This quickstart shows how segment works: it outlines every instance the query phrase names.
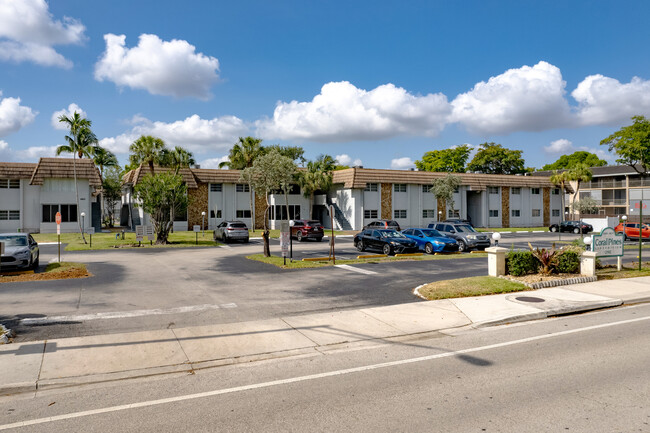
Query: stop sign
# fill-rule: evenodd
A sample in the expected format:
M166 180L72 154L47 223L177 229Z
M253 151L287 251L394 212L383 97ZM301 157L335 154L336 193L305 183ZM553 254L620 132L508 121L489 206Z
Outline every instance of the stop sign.
M59 212L57 212L55 218L56 224L61 224L61 213Z

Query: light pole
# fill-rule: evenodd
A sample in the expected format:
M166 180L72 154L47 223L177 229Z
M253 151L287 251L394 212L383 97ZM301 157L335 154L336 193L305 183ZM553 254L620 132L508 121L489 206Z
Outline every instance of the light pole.
M444 211L440 210L438 212L438 220L439 222L442 221L442 216L443 212Z
M206 212L204 211L203 210L201 214L202 216L202 234L203 238L205 234L205 227L204 223Z
M584 244L587 246L587 251L592 251L591 244L592 244L592 240L591 236L585 236L583 239Z
M82 224L81 223L82 229L82 236L85 232L85 222L84 224L85 218L85 212L81 212Z
M492 234L492 238L495 242L495 247L498 247L498 243L501 237L501 234L497 232L496 232Z
M294 220L290 220L289 223L290 228L289 232L290 244L290 262L292 262L292 227L294 227L295 222Z

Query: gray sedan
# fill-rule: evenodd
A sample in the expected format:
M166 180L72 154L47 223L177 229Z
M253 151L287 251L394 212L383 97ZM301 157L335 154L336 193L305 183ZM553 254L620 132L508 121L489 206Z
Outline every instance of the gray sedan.
M0 258L1 268L37 268L39 263L39 248L37 243L31 235L23 233L4 233L0 235L0 242L4 242L4 252Z

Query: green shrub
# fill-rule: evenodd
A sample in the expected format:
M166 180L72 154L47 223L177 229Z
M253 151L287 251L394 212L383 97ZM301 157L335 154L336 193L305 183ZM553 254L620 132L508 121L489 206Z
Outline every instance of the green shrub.
M577 273L580 268L580 260L581 254L573 248L562 250L558 257L558 259L554 270L559 273Z
M539 266L539 262L530 251L514 251L510 250L506 257L506 262L508 274L515 276L522 276L531 273L536 273Z

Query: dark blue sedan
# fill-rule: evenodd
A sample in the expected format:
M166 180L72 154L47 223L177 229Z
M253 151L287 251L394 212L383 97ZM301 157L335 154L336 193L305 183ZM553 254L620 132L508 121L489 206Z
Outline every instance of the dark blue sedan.
M425 251L425 253L430 254L437 252L453 252L458 251L459 247L456 240L446 237L436 230L435 229L413 228L402 230L402 234L416 242L419 249Z

